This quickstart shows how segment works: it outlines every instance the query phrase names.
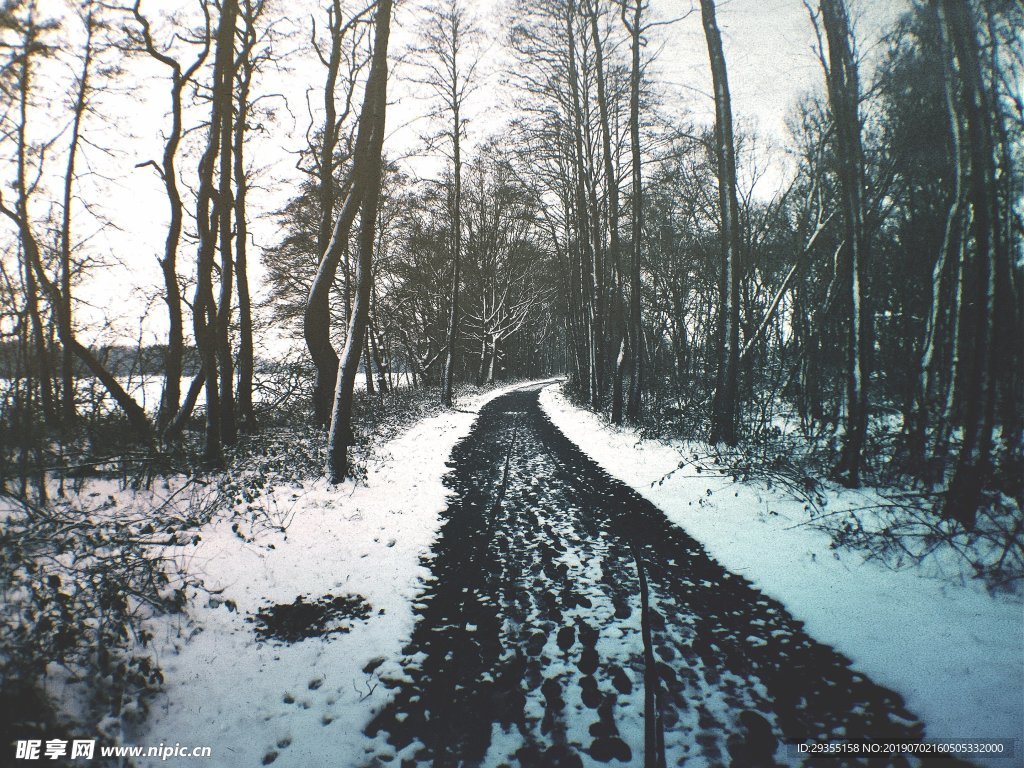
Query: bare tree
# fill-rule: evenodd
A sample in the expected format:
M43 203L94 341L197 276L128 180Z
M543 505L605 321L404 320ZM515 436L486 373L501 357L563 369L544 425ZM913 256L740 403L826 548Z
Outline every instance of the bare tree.
M387 84L387 54L392 6L391 0L379 0L375 18L374 49L359 122L350 194L339 216L339 223L348 213L349 206L354 199L361 201L355 300L339 369L328 439L327 476L332 483L340 482L348 472L348 448L353 442L351 423L354 384L364 343L372 289L372 269L377 213L382 179L382 151L385 127ZM340 233L336 224L333 241Z
M217 362L223 362L222 329L229 319L226 313L219 313L214 293L213 272L218 242L218 227L228 231L221 233L220 242L222 250L227 246L227 256L222 255L221 281L232 280L230 265L225 272L224 259L230 260L230 217L227 211L230 189L231 114L233 106L234 55L237 12L237 0L224 0L217 27L209 133L199 165L199 186L196 200L198 237L197 276L192 308L194 333L202 364L206 395L206 426L204 462L212 467L222 462L223 414L220 385L223 380ZM215 186L215 174L218 157L222 159L220 189ZM224 140L227 160L221 150ZM221 301L225 301L225 292L222 286Z
M715 104L715 154L718 172L718 195L720 219L721 261L718 332L719 355L714 400L712 406L710 440L732 446L737 443L738 399L740 246L741 232L737 187L735 144L733 134L731 101L724 50L716 19L714 0L701 0L702 19L711 65Z
M202 4L206 28L200 38L200 49L194 59L185 66L154 42L150 20L141 11L141 0L136 0L131 12L139 26L140 47L151 57L171 71L170 92L171 119L165 140L162 161L156 168L164 184L169 206L170 215L163 255L159 260L164 283L163 298L168 312L168 342L164 359L165 381L157 423L161 429L166 429L180 408L184 355L184 328L181 290L177 273L177 260L184 216L184 206L178 186L176 159L183 132L183 94L208 56L210 45L208 4Z
M251 92L254 75L261 65L273 57L273 50L268 45L258 52L257 45L261 36L259 27L266 5L265 0L243 0L240 9L240 49L236 58L236 73L235 118L233 126L232 152L234 183L234 203L233 210L235 222L234 264L235 284L238 300L237 406L241 430L249 432L256 428L253 399L254 365L253 313L248 270L248 224L246 207L250 176L245 164L245 149L247 133L258 99L253 99Z
M835 143L844 217L845 242L839 264L841 285L845 293L848 315L846 350L846 425L841 456L837 471L843 483L851 487L859 487L863 450L867 427L867 396L868 374L866 341L870 334L868 327L869 317L862 295L862 271L867 260L869 246L865 221L865 174L859 110L860 92L857 65L854 57L852 34L845 0L820 0L821 20L829 46L826 73L830 107L835 128Z
M1002 236L1001 211L996 195L995 138L993 126L994 103L981 71L977 25L971 3L941 0L939 12L942 29L954 56L961 87L961 98L956 106L966 125L966 142L970 164L966 194L971 206L974 253L965 266L967 292L960 307L960 328L965 347L963 379L964 424L963 439L945 501L944 513L969 528L974 525L983 489L991 478L991 456L996 400L994 373L996 367L995 342L996 320L999 309L997 279L1012 280L1010 274L1002 274L1006 258Z
M63 187L59 263L59 283L64 304L59 315L73 325L72 272L72 216L73 194L83 121L91 92L93 71L99 21L96 4L88 2L82 7L77 9L85 32L85 39L81 56L81 67L76 76L72 101L72 122ZM71 426L76 416L75 392L73 370L74 354L68 346L62 350L61 367L61 416L65 426Z
M630 268L630 335L632 343L631 373L626 411L627 418L634 422L639 419L644 381L644 337L642 319L641 261L642 257L644 199L643 194L642 157L640 138L640 90L642 74L641 51L644 41L644 15L649 5L643 0L633 0L632 8L624 2L622 8L622 20L629 33L631 54L629 124L631 155L632 203L632 242L633 250Z
M350 34L361 28L372 5L345 19L341 0L332 0L327 26L330 37L330 47L326 57L314 39L314 48L326 71L323 93L324 116L316 165L318 199L320 207L316 241L319 267L309 290L303 317L303 331L306 344L317 371L313 400L314 416L319 424L327 427L339 363L338 356L331 342L330 295L340 263L349 246L349 236L360 201L360 190L354 190L350 178L342 188L347 190L341 212L334 220L338 183L335 178L337 151L343 125L349 117L358 74L363 66L360 54L361 36ZM345 88L342 111L339 116L336 91L343 58L347 64ZM353 38L346 49L348 37Z
M52 414L52 380L46 359L46 346L37 296L38 286L42 287L56 316L56 326L61 345L79 359L104 386L125 414L136 437L145 443L152 440L152 428L144 411L103 364L93 351L79 342L75 335L71 312L71 297L62 291L63 273L59 272L55 280L47 274L44 258L30 220L29 203L35 184L28 181L28 144L27 133L30 97L33 87L33 68L36 58L49 50L41 35L56 27L51 23L37 23L35 3L30 2L25 9L25 15L18 23L21 36L18 54L18 115L16 127L17 155L16 203L12 210L0 195L0 211L16 225L24 258L25 289L29 297L29 309L35 331L36 344L41 358L39 373L43 381L44 409L49 396L49 407ZM85 95L80 89L81 99L75 103L84 112ZM74 163L69 161L67 178L74 178ZM68 252L68 285L70 290L70 252ZM66 200L70 200L70 193L65 186ZM74 123L80 130L81 122L80 118ZM72 145L77 149L77 137ZM87 46L93 45L90 36ZM79 88L87 89L87 83Z
M594 51L594 63L600 126L601 144L607 208L609 262L613 273L611 279L612 298L609 324L618 338L618 343L613 345L613 349L617 349L613 371L611 422L617 424L621 422L624 409L624 373L627 366L629 328L626 321L622 276L622 254L619 224L620 210L618 175L613 147L610 97L607 82L608 77L604 56L604 43L599 25L599 13L598 0L587 0L585 5L590 24L591 38Z
M30 180L30 156L33 152L28 139L30 102L35 87L34 76L38 60L52 55L55 48L46 38L60 25L54 20L39 20L36 2L29 2L21 8L12 6L5 15L4 23L14 34L9 60L5 65L5 73L13 79L12 93L4 94L16 104L13 129L16 157L16 176L14 188L17 197L12 219L19 230L19 236L24 239L23 226L27 228L29 199L43 170L39 169L34 180ZM58 416L57 402L53 389L53 377L42 312L39 284L26 248L22 243L20 278L23 287L32 349L28 369L38 380L41 411L47 424L56 423ZM46 147L38 148L39 163L43 163Z
M451 284L446 349L441 382L441 403L449 407L452 403L453 381L459 335L460 313L460 297L463 243L462 222L462 143L465 127L464 111L466 100L476 85L476 72L479 60L474 51L480 33L461 0L443 0L439 5L425 9L426 20L420 34L420 45L412 52L418 73L412 80L428 88L438 105L433 114L434 118L448 121L448 127L441 133L447 146L446 152L452 164L452 184L449 203L451 224Z

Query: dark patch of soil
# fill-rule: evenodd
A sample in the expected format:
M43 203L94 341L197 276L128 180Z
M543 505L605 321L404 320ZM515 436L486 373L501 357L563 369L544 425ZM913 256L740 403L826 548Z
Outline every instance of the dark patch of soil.
M309 601L307 596L299 596L292 604L273 604L250 617L246 620L256 624L255 631L258 639L264 641L272 640L287 643L293 643L306 639L350 632L354 621L368 619L373 608L362 596L356 595L335 596L328 594L314 601Z

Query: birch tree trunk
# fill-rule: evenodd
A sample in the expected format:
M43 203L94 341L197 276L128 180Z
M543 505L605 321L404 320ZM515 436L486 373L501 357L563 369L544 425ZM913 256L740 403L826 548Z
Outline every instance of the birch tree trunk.
M462 183L461 136L462 131L460 115L461 99L458 86L459 82L458 64L454 50L451 62L452 70L451 90L453 127L452 132L453 162L452 223L452 263L451 296L447 334L447 348L442 377L441 401L444 406L451 407L453 403L453 379L459 323L459 301L462 242L461 223Z

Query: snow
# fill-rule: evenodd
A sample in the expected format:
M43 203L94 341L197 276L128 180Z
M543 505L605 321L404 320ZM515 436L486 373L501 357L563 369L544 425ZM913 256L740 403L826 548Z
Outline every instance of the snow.
M641 439L633 429L613 427L597 415L571 405L556 386L548 386L541 394L541 406L554 424L610 474L638 491L702 544L713 558L785 605L815 639L829 644L851 659L854 667L879 683L900 693L925 724L929 739L1020 739L1024 732L1024 609L1018 596L988 594L980 584L910 569L892 570L853 551L833 551L829 534L806 525L809 516L801 502L755 484L741 484L712 473L679 468L682 457L691 455L694 445ZM863 507L870 491L828 490L829 509ZM991 766L1006 765L1006 760L991 759Z
M165 621L157 638L166 683L147 723L129 739L139 745L211 746L217 767L266 765L303 767L357 765L368 743L361 731L368 719L387 700L381 677L400 675L397 661L413 627L414 603L430 573L424 562L435 539L449 492L442 482L451 448L469 433L481 405L522 383L460 400L458 408L424 419L377 451L364 481L331 487L322 479L300 488L281 488L263 502L286 527L233 530L233 520L220 517L200 531L200 544L180 550L181 564L211 592L194 598L187 620ZM326 595L341 596L360 595L373 607L368 619L351 621L349 631L292 643L258 642L248 617L273 603L290 604L303 595L311 603Z

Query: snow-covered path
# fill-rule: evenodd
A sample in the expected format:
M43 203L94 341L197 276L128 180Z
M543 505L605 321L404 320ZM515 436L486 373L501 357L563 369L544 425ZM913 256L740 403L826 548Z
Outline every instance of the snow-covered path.
M535 390L511 392L484 407L472 434L455 448L448 482L456 493L432 553L431 580L417 606L418 620L400 667L388 662L381 670L394 695L367 730L376 742L365 763L523 765L643 764L645 752L664 749L666 764L753 766L802 763L785 742L872 739L920 741L924 729L898 696L850 669L848 659L810 637L783 607L710 559L701 547L648 502L606 474L558 431L540 411Z

